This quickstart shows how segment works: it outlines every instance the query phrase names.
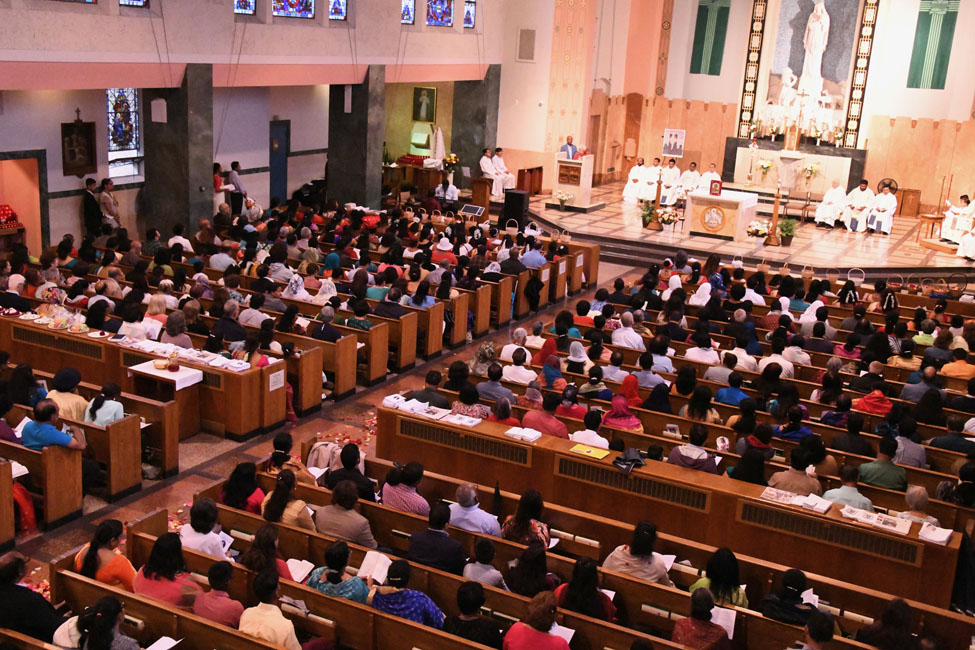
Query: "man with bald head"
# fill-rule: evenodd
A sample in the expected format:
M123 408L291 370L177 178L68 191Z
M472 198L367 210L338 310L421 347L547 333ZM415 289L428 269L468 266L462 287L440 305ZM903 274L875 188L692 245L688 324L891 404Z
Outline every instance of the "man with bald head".
M937 384L937 370L933 365L929 365L922 370L921 375L921 382L914 384L908 383L904 385L899 398L916 404L927 391L933 389L939 391L943 401L945 397L945 391Z
M497 518L479 507L477 489L475 485L468 483L459 485L456 491L456 503L450 505L450 524L464 530L496 536L500 536L500 526Z
M621 319L622 326L613 331L611 340L613 345L644 351L646 350L642 336L633 330L634 318L632 312L623 312Z

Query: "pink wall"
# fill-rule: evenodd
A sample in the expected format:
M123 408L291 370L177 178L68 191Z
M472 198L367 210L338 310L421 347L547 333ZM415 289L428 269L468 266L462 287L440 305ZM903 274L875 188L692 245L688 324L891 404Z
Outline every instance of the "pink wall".
M627 64L625 72L623 94L637 93L645 97L652 96L656 68L655 64L659 47L663 5L662 0L639 0L631 3L629 25L629 32L626 45L626 58Z
M21 223L26 227L26 244L31 251L41 251L40 201L37 160L32 158L0 161L0 204L9 204L17 214Z

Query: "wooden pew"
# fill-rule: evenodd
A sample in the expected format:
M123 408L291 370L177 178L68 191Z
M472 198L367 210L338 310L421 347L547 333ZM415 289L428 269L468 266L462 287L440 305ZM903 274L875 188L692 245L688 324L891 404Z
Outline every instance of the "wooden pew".
M44 642L34 638L9 629L0 628L0 641L4 642L11 645L16 648L25 648L33 650L63 650L58 646Z
M761 554L773 561L791 562L802 558L801 569L875 584L878 588L946 607L950 597L949 585L935 589L922 578L926 571L953 571L960 536L956 533L946 547L935 547L918 540L915 530L907 537L891 536L878 529L854 525L834 511L822 516L759 499L763 488L658 462L625 476L612 466L612 455L600 460L569 452L572 443L546 436L531 445L503 436L506 427L485 421L474 428L461 428L380 408L378 412L377 455L386 458L423 457L425 466L434 471L447 471L479 483L499 477L507 488L518 492L533 487L558 504L588 503L588 508L618 513L618 518L632 523L643 517L648 506L658 512L658 524L679 535L707 543L727 544L735 550ZM863 553L888 559L883 575L875 574L860 557ZM834 550L827 557L814 551L825 544Z
M82 515L81 451L59 446L50 446L40 451L30 450L19 444L0 441L0 457L19 462L28 469L31 484L34 488L35 505L39 502L42 509L37 521L47 531ZM7 423L14 427L20 420L11 422L11 417L8 412ZM12 492L10 506L12 515Z
M5 552L13 548L16 534L15 515L13 492L12 465L8 462L0 462L0 552ZM1 454L6 450L0 450Z
M514 286L515 280L514 276L502 276L497 283L484 282L484 285L489 287L491 292L491 307L492 317L491 321L496 328L501 328L511 321L512 315L512 306Z
M491 302L492 294L491 287L481 283L475 290L459 289L457 290L468 295L469 299L470 309L473 314L473 320L472 337L478 338L486 334L490 331L491 323ZM465 330L466 328L466 318L465 320Z

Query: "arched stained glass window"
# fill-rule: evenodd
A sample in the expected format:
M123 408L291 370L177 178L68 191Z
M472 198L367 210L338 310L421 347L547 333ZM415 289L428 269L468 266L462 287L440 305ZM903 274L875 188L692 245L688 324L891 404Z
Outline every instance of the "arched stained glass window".
M141 157L141 137L139 99L137 88L111 88L106 90L107 106L108 154L110 176L125 176L138 174Z
M476 0L464 0L464 8L463 27L466 29L473 29L476 25Z
M401 11L401 24L413 25L415 22L415 0L402 0Z

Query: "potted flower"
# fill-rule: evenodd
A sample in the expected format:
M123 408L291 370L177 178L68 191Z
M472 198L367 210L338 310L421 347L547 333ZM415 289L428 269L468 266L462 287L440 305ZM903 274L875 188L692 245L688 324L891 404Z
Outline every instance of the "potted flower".
M450 153L444 157L442 162L443 166L443 171L447 174L447 178L450 183L453 184L453 177L459 166L459 157L454 153Z
M570 193L567 193L561 190L557 190L555 194L555 199L559 202L561 211L565 211L567 202L574 200L574 195Z
M658 222L663 225L670 225L675 223L679 220L676 211L673 207L666 207L656 212L658 216L657 218Z
M791 246L792 241L795 234L797 221L790 219L783 219L778 222L777 228L780 241L782 246Z
M768 223L761 220L754 220L748 224L746 232L749 236L760 237L766 237L769 232Z
M657 214L654 204L650 201L645 201L642 205L641 213L642 223L644 228L650 228L652 223L655 223ZM658 227L657 230L662 229Z
M762 178L765 179L772 165L772 161L769 159L763 159L759 161L759 166L761 170Z
M818 163L809 163L802 168L803 175L805 176L806 181L807 185L811 179L818 173L819 167Z

